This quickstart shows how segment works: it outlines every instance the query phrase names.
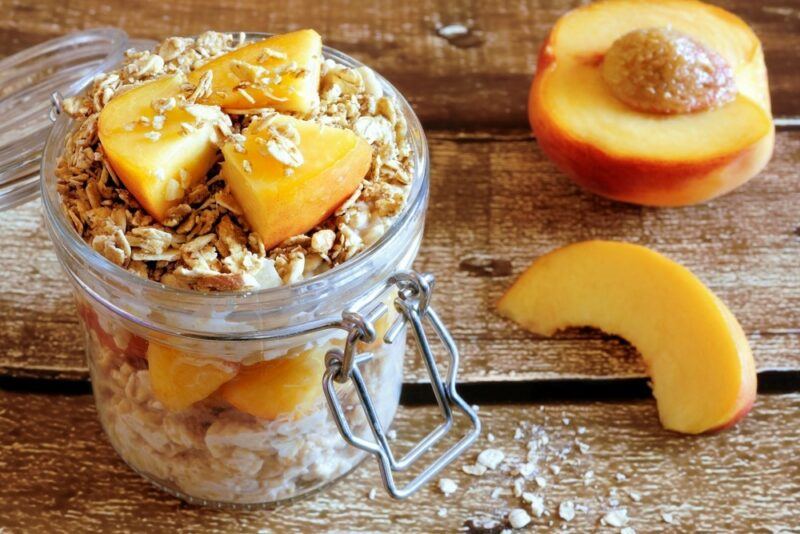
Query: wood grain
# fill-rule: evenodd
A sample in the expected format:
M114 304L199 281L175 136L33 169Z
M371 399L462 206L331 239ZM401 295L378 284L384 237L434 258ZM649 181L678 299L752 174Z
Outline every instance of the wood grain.
M548 483L541 491L531 479L525 487L544 496L549 517L534 520L532 527L565 526L565 532L585 532L600 528L600 519L609 508L609 497L614 490L637 532L724 532L789 531L800 527L800 464L799 394L759 397L753 413L734 429L710 436L682 437L659 428L653 403L565 404L485 406L480 411L486 430L497 438L490 445L485 438L443 475L458 481L459 491L447 499L431 484L405 502L393 501L380 492L373 502L367 496L371 488L379 488L377 469L371 459L338 484L306 500L270 511L217 511L187 506L155 489L128 468L112 450L99 426L91 397L0 392L0 526L7 532L197 532L312 532L327 529L351 532L454 532L470 518L504 518L509 509L523 505L511 492L513 473L506 473L527 453L526 442L512 439L521 421L542 425L553 446L573 445L576 437L590 447L585 455L572 450L557 477L548 468L554 462L544 457L537 463ZM403 408L395 426L399 438L393 445L402 449L435 422L432 407ZM497 470L479 478L464 475L459 466L473 462L478 451L489 446L503 450L508 459ZM556 508L565 499L589 507L568 524L557 518ZM660 513L672 513L677 525L666 524ZM641 494L640 502L633 501L628 492ZM495 498L490 497L496 487L503 493ZM436 515L441 508L447 509L447 517ZM595 476L584 483L588 470ZM577 434L578 427L585 427L585 434ZM616 479L620 472L627 480Z
M71 0L67 2L0 0L0 56L77 29L101 26L119 26L135 37L159 39L172 35L191 35L210 28L219 29L279 32L314 26L329 44L359 58L383 73L408 96L427 128L527 127L525 108L538 50L549 28L562 13L583 2L576 0L513 0L497 2L422 0L414 2L336 0L322 3L315 0L238 0L222 5L215 0L172 0L166 3L143 0ZM712 2L734 11L752 25L763 41L769 70L775 116L800 116L800 71L796 68L800 46L800 11L793 0L776 0L766 5L748 0L725 0ZM437 33L438 26L460 23L469 29L469 34L447 40Z
M558 246L590 238L628 240L655 248L690 268L730 306L748 334L759 369L800 369L800 221L797 216L800 193L796 170L800 162L800 132L779 132L775 157L765 172L737 191L705 205L679 209L654 209L622 205L582 192L552 167L526 133L462 135L440 132L430 136L432 156L432 193L425 239L416 267L437 275L435 306L451 329L464 355L461 380L470 381L642 376L644 370L634 350L621 341L589 331L570 331L547 340L531 335L495 315L492 305L532 259ZM0 356L0 374L85 378L87 373L81 352L82 340L68 287L43 228L38 202L0 214L0 241L6 245L0 264L0 343L6 348ZM423 380L424 372L418 364L411 366L408 381Z

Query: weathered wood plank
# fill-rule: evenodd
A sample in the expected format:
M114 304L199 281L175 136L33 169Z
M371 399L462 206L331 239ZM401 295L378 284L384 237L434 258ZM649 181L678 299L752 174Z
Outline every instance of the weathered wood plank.
M485 438L443 475L459 482L459 491L446 499L433 483L405 502L392 501L379 491L375 501L366 498L371 488L379 488L377 469L370 459L339 484L306 500L271 511L218 511L186 506L152 487L120 461L106 440L98 423L91 397L0 392L0 527L9 532L84 532L89 531L144 532L234 531L239 532L309 532L325 528L350 532L454 532L469 519L504 518L509 510L524 504L512 494L513 469L527 453L527 439L514 440L515 429L522 421L540 425L551 440L535 463L548 485L540 490L532 479L525 483L526 489L542 495L549 516L534 520L529 530L549 526L580 533L597 530L614 492L637 532L724 532L788 531L800 528L797 509L800 504L800 429L797 424L800 394L759 397L753 413L735 428L712 436L684 437L661 430L652 403L565 404L486 406L480 411L486 430L497 438L490 445ZM435 422L435 410L429 407L403 408L395 426L399 436L394 446L403 448ZM502 450L507 457L499 469L478 478L464 474L459 466L474 462L477 452L489 446ZM558 518L557 506L566 499L588 508L568 524ZM573 446L565 461L556 461L549 450L567 445ZM584 455L574 449L576 438L590 447ZM675 524L664 523L661 513L672 514ZM555 476L549 465L560 465L561 471Z
M797 215L800 189L795 170L800 162L800 132L780 132L775 157L767 170L740 190L706 205L679 209L655 209L626 206L583 193L556 171L525 132L516 134L463 136L441 133L432 136L432 194L426 235L417 266L438 276L435 303L464 352L462 380L472 381L518 379L640 376L644 371L634 351L623 343L592 332L572 331L548 340L535 337L496 316L492 310L494 302L533 258L558 246L589 238L628 240L651 246L690 267L728 303L748 334L760 369L800 369L800 238ZM81 352L82 341L68 287L43 228L37 202L0 214L0 241L6 245L0 264L4 275L0 280L0 373L83 378L87 375ZM409 381L417 381L426 375L419 365L411 367Z
M513 0L505 2L439 1L398 2L389 0L378 2L338 0L322 4L313 0L268 3L255 0L228 2L222 10L219 3L211 0L173 0L169 2L149 2L142 0L86 0L25 2L0 0L0 9L5 15L0 22L0 55L4 55L76 29L101 26L119 26L133 36L158 39L177 34L188 35L212 28L280 32L309 26L318 29L329 44L350 53L381 71L407 95L428 128L527 127L525 110L528 91L540 45L555 20L568 9L583 2L576 0ZM752 25L764 43L772 88L774 110L777 116L800 115L800 71L796 68L800 46L800 12L793 0L778 0L767 5L747 0L727 0L714 2L737 13ZM446 39L437 32L438 27L457 23L469 29L469 34Z

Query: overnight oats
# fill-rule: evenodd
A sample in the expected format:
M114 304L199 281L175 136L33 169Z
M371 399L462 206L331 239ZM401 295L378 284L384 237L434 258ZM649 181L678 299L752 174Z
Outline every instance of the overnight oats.
M401 300L417 295L409 285L395 284L393 275L409 268L420 245L428 192L427 150L421 128L405 100L383 78L343 54L323 48L317 32L304 30L274 37L206 32L195 38L171 37L148 51L128 51L117 69L97 76L84 94L63 101L63 113L53 128L44 153L43 192L47 222L60 259L74 287L80 315L87 332L87 356L100 419L114 447L130 466L163 488L190 501L211 504L265 504L293 498L325 485L353 468L366 453L343 440L322 388L330 354L338 354L346 367L357 353L358 370L381 428L388 429L398 405L407 330ZM353 382L337 379L331 388L354 439L372 439L372 431ZM367 320L346 310L368 310Z

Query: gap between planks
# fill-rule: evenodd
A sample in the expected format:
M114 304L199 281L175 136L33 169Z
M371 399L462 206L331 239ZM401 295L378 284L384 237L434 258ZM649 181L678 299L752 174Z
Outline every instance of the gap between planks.
M212 510L186 505L154 488L126 466L109 445L98 422L92 398L9 393L0 391L0 502L3 508L0 524L11 532L73 532L96 531L133 532L317 532L331 526L351 532L457 532L468 518L504 518L509 509L524 505L510 493L515 466L526 454L526 439L513 439L520 423L541 425L555 448L573 445L576 438L588 447L585 453L572 453L564 460L554 460L562 467L559 474L552 473L553 458L536 458L536 467L548 483L544 489L528 479L525 490L542 494L550 516L534 520L528 531L545 530L551 519L555 530L565 525L572 532L596 531L614 493L631 518L629 525L639 532L760 531L787 532L800 527L797 509L800 492L800 441L795 417L800 407L800 395L760 396L751 414L734 427L713 435L681 436L660 428L654 402L600 403L547 403L481 407L480 414L485 429L480 440L440 476L455 479L460 489L446 498L433 482L405 501L393 501L381 492L377 467L371 458L334 486L303 500L271 510L249 511ZM439 421L439 411L430 407L402 407L393 425L398 437L391 445L396 450L405 451ZM479 478L463 474L461 466L473 463L479 451L489 447L502 449L507 459L500 467ZM588 507L567 524L558 518L558 505L567 499ZM660 514L671 513L677 524L667 524ZM377 489L375 500L367 498L372 488Z
M611 402L650 399L652 395L648 378L625 378L607 379L597 378L593 379L564 379L472 382L459 382L457 388L461 396L470 404L515 404L529 402L583 402L592 401ZM88 395L92 393L91 383L87 380L75 379L11 376L0 376L0 391L20 393L59 395ZM763 371L758 373L758 395L800 393L800 371L795 370ZM421 382L405 382L402 389L401 404L409 406L431 406L437 403L430 384Z

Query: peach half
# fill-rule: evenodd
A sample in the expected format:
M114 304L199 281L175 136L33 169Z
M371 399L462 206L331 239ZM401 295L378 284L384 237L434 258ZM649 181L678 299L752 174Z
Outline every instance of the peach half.
M661 422L666 429L691 434L703 433L731 426L746 415L754 402L757 382L754 361L743 330L729 309L688 269L645 247L627 243L600 241L587 241L563 247L537 259L499 301L498 312L536 334L549 335L564 328L590 326L627 339L639 350L647 367Z
M529 120L539 144L547 156L576 183L597 194L620 201L653 206L678 206L703 202L735 189L757 174L771 158L774 140L767 76L761 45L755 34L741 19L722 9L692 0L605 0L573 10L560 18L543 44L529 98ZM659 39L636 38L636 32L655 31ZM729 82L726 91L719 91L718 83ZM629 91L614 91L620 87Z

